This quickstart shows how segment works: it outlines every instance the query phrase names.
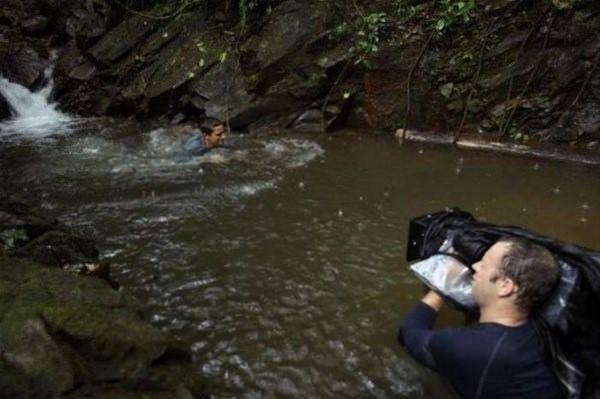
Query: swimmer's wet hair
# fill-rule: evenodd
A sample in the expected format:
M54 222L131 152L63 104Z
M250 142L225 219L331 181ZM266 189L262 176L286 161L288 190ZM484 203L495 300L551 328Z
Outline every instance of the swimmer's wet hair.
M217 119L213 118L207 118L201 123L200 128L203 134L207 135L212 133L215 127L220 126L218 125L223 125L225 124L221 121Z

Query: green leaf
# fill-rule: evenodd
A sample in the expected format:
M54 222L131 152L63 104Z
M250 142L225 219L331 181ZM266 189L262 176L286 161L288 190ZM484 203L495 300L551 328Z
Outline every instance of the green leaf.
M454 83L450 82L439 87L439 89L442 95L446 98L450 98L454 89Z

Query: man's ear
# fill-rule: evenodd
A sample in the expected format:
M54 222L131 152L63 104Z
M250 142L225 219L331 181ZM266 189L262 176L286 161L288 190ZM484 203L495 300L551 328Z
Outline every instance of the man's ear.
M499 282L498 289L498 295L501 297L507 297L518 291L518 287L515 282L511 279L507 277L502 277Z

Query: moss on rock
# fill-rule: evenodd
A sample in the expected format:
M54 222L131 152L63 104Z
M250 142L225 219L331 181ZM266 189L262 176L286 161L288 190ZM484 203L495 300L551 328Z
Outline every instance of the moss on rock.
M104 281L98 278L77 276L58 269L46 268L26 260L0 258L0 370L0 397L57 397L74 390L95 392L94 397L101 397L103 392L117 390L133 398L140 389L163 394L155 397L177 397L179 391L202 392L202 384L192 371L186 347L169 334L161 331L146 322L141 316L134 298L124 290L114 290Z

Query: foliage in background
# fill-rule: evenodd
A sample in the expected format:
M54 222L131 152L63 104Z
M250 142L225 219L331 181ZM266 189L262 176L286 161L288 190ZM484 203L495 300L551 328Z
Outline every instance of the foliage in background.
M15 247L17 241L23 241L27 239L27 235L24 229L9 229L0 232L0 239L3 243L5 248L10 249Z
M436 17L434 27L436 31L440 34L447 30L449 30L462 23L466 23L470 21L472 17L471 13L476 8L475 0L442 0L437 2L436 3Z

